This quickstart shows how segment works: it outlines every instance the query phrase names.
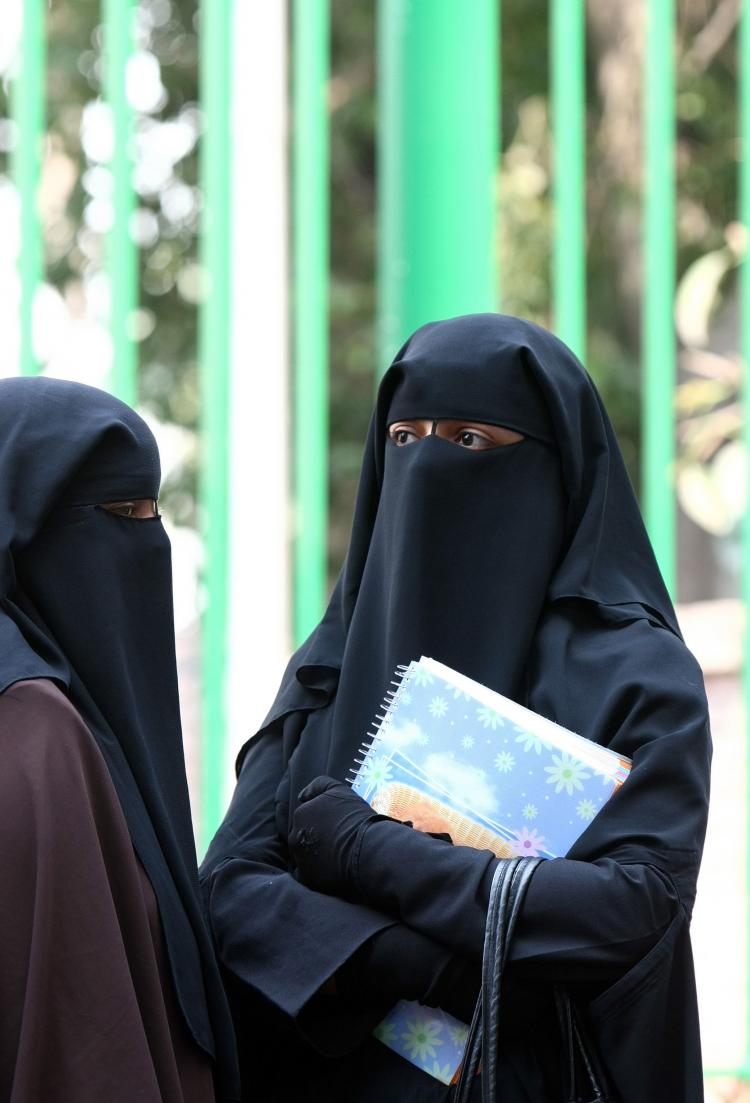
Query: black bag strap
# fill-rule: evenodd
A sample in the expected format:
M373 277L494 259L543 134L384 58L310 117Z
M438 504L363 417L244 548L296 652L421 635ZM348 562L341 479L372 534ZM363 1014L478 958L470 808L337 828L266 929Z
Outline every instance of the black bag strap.
M490 890L482 962L482 988L474 1010L454 1103L468 1103L473 1082L481 1064L481 1089L482 1103L498 1103L497 1088L500 1004L503 969L516 922L534 872L542 858L516 858L498 861ZM609 1103L601 1067L588 1040L574 1004L564 990L555 988L555 1000L564 1048L566 1073L565 1098L569 1103ZM579 1091L578 1068L584 1070Z
M515 924L532 875L541 858L517 858L507 860L500 860L494 874L489 896L482 964L482 987L473 1015L454 1103L466 1103L476 1074L482 1061L482 1103L495 1103L497 1096L497 1062L502 971Z
M554 994L564 1051L564 1066L566 1077L566 1099L571 1103L609 1103L611 1097L607 1094L606 1079L598 1055L588 1036L575 1004L565 990L555 987Z

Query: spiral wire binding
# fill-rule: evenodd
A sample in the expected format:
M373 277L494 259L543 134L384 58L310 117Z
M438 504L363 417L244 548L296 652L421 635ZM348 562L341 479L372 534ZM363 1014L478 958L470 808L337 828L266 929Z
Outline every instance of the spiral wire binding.
M372 723L372 730L367 733L355 756L355 765L349 770L346 780L348 784L353 785L371 749L382 737L400 706L399 696L408 684L417 665L417 661L407 665L399 664L394 672L394 676L388 684L396 688L387 690Z

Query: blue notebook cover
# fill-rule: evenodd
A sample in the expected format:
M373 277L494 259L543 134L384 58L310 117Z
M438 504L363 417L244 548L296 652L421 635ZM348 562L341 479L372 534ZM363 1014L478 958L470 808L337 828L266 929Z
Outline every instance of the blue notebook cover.
M416 829L448 832L455 844L492 850L498 857L526 856L563 857L630 772L630 761L548 720L434 660L424 657L397 671L392 688L352 771L352 788L381 813L412 822ZM442 1011L401 1000L374 1033L385 1044L443 1083L452 1083L459 1069L469 1027Z

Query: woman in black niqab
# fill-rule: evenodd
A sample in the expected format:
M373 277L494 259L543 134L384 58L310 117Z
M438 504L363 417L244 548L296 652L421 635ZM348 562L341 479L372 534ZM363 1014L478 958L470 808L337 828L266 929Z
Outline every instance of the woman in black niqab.
M122 402L89 386L42 378L0 380L0 703L5 702L3 832L27 857L3 847L9 875L23 895L38 881L35 897L14 900L16 918L24 914L34 933L28 948L13 941L6 928L0 940L0 1001L4 1005L0 1075L13 1103L34 1099L90 1099L199 1100L218 1098L236 1098L232 1031L217 967L200 905L180 724L174 645L170 546L158 515L139 517L132 503L157 499L161 472L156 442L144 422ZM100 896L68 904L55 899L57 875L66 887L65 900L74 901L81 862L91 876L91 892L111 895L116 913L110 917ZM90 917L103 913L97 932L106 972L95 982L96 956L82 927L76 948L75 907ZM90 997L90 1023L65 985L64 961L81 956L77 969L83 1006L87 983L98 988ZM51 1057L53 1029L35 1000L57 1008L64 1026L56 1058ZM149 916L158 948L144 947L138 912L154 898L157 911ZM117 963L106 943L106 924L111 917L128 979L117 978ZM131 899L140 873L146 874L145 898ZM55 928L42 938L47 904L55 915ZM154 1008L157 980L164 990L166 1007ZM114 1013L117 1023L96 1022L97 1010ZM19 811L12 787L29 787ZM156 954L153 975L148 975L143 954ZM177 1040L175 1052L163 1034L166 1022ZM46 968L50 974L37 992L34 977ZM0 931L11 920L0 908ZM101 885L93 871L103 861ZM63 791L53 791L53 774Z
M514 939L502 1056L502 1100L556 1100L563 1089L551 986L560 982L572 990L602 1051L615 1098L627 1103L702 1099L699 1039L688 931L706 820L710 744L701 674L682 641L609 421L590 379L564 344L531 323L495 315L477 315L426 325L404 344L381 385L366 447L347 559L323 621L293 657L263 728L241 751L236 795L201 870L220 956L230 975L240 1031L266 1020L265 1053L296 1049L305 1084L300 1099L451 1099L449 1090L366 1037L380 1014L400 997L457 1009L475 996L488 890L497 861L491 854L452 846L393 822L373 822L371 811L343 786L311 781L321 776L345 779L397 666L427 654L601 744L633 758L633 772L620 794L607 804L564 859L547 860L534 875ZM476 449L462 431L479 425L503 426L524 438L504 447ZM365 825L356 878L347 864L352 825ZM288 1090L275 1064L269 1080L282 1100ZM456 436L440 431L450 421Z

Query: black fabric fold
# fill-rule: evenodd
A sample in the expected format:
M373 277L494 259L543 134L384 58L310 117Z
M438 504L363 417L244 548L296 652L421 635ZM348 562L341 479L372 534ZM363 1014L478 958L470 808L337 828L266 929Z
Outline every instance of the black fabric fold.
M287 747L276 733L267 733L249 748L226 819L213 841L201 867L204 890L219 958L226 969L289 1019L297 1020L309 1003L346 962L377 933L394 925L395 919L371 908L313 892L298 882L289 867L284 822L286 818L285 757L295 736L288 732ZM360 1043L376 1023L367 1021L352 1044ZM346 1007L338 1007L341 1020L352 1015ZM337 1049L334 1031L330 1045Z

